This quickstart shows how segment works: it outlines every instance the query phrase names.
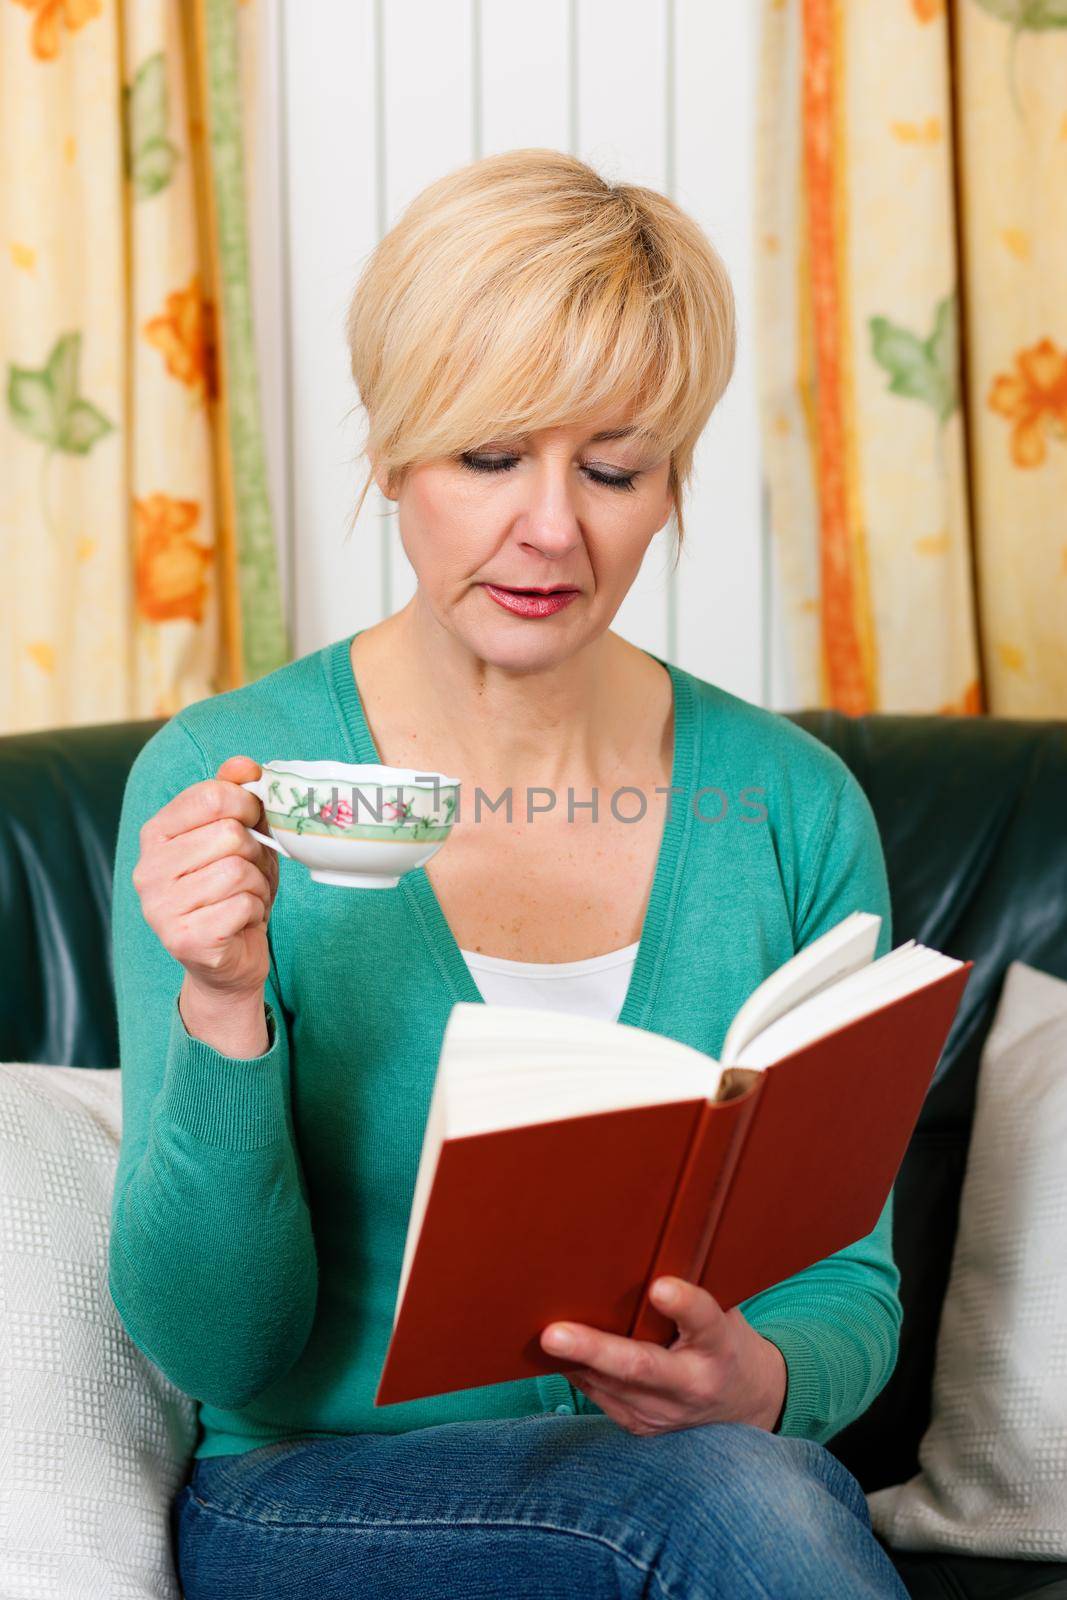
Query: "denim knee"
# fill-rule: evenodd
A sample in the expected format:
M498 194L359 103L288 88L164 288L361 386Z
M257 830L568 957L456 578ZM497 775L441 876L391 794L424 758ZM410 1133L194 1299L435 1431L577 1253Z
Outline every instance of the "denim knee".
M832 1597L906 1600L906 1592L871 1529L865 1497L855 1479L823 1446L804 1440L784 1438L748 1424L710 1424L653 1436L622 1436L620 1500L642 1559L660 1574L669 1595L771 1597L775 1600L828 1600Z

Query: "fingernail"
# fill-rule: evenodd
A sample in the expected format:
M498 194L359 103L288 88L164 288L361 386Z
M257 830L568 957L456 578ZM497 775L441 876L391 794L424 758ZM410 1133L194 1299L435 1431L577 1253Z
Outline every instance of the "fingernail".
M665 1280L660 1280L653 1286L656 1297L661 1304L671 1304L677 1299L676 1285Z
M560 1327L549 1331L545 1337L548 1344L553 1350L564 1352L570 1350L574 1344L574 1339L572 1334L568 1329Z

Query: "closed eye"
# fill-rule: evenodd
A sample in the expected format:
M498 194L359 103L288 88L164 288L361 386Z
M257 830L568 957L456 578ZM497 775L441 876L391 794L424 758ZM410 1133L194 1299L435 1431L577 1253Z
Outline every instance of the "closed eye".
M479 456L472 453L462 453L459 458L464 467L475 472L487 473L508 471L516 465L518 458L514 456L506 457ZM582 470L591 481L615 489L627 491L635 489L635 481L641 474L637 471L624 475L612 476L601 473L592 468L583 466Z

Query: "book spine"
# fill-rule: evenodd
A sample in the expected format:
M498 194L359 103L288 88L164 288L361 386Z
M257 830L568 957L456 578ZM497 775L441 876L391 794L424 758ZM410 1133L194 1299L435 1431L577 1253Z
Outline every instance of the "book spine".
M631 1337L665 1345L676 1335L676 1325L653 1305L648 1293L652 1283L662 1275L676 1276L697 1283L763 1084L762 1074L744 1094L728 1101L706 1103L697 1122L651 1266L644 1283L629 1332Z

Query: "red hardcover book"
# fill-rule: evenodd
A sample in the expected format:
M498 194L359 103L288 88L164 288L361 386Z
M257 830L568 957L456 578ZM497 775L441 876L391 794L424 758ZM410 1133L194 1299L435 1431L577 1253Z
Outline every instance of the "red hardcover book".
M377 1406L560 1370L561 1361L540 1350L540 1332L550 1321L569 1320L667 1345L677 1330L647 1299L650 1282L666 1272L704 1285L726 1309L859 1239L874 1227L895 1178L973 966L910 941L879 961L872 960L881 918L857 911L793 958L758 987L731 1024L719 1062L685 1044L632 1026L548 1011L459 1003L446 1025L413 1201L393 1327L375 1398Z

